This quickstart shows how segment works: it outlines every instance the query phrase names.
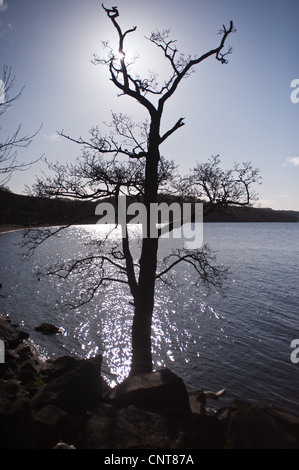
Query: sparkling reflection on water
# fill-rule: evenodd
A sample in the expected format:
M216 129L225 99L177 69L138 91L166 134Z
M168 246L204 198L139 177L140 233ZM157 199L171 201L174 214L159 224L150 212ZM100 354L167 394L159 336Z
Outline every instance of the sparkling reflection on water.
M298 311L299 304L298 283L298 263L299 259L298 224L206 224L205 229L205 239L217 253L218 264L229 266L231 272L225 285L225 295L215 291L210 293L201 286L193 287L193 271L178 266L172 275L177 287L171 288L159 282L156 289L156 299L152 333L153 355L155 368L167 366L182 377L189 388L219 389L227 387L229 400L234 395L261 401L267 400L299 412L298 395L298 368L290 362L290 342L299 336ZM6 299L2 301L0 307L5 308L15 322L21 322L30 333L31 337L47 356L69 354L85 357L90 357L100 352L104 357L103 373L112 386L128 375L131 358L131 329L133 314L129 289L121 284L106 284L89 304L71 311L62 308L61 301L67 301L88 290L91 281L79 274L65 281L52 277L36 278L35 272L59 260L66 260L89 252L88 242L93 238L99 239L101 226L71 227L58 237L41 246L29 262L21 262L16 253L21 251L15 244L23 238L20 232L1 235L0 279ZM63 334L55 337L43 337L33 329L43 321L52 322L63 328ZM178 247L181 241L163 239L160 248L160 259L167 255L172 247ZM134 255L138 260L139 247L136 235L133 245ZM111 243L115 243L118 235L115 231Z

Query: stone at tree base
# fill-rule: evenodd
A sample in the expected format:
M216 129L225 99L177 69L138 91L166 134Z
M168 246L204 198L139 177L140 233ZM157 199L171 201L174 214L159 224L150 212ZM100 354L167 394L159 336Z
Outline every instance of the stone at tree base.
M166 368L154 372L141 374L127 378L119 385L114 388L105 396L105 400L109 403L115 406L122 407L133 405L141 409L154 412L162 412L171 409L180 409L187 412L191 412L188 393L184 383L176 374Z

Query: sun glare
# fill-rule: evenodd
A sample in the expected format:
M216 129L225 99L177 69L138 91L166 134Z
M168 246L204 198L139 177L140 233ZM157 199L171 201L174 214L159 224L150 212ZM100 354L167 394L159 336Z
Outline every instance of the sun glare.
M114 57L118 60L123 61L125 58L125 53L121 52L122 51L117 51L114 55Z

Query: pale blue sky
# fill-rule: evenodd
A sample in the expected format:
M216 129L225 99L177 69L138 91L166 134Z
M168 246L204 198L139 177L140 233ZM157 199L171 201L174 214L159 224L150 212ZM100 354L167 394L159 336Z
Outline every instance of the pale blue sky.
M234 162L250 161L262 171L263 185L258 188L261 205L278 209L299 209L299 105L291 102L291 81L299 77L299 0L158 0L120 0L112 4L107 2L106 7L118 5L121 16L120 21L124 28L138 27L137 32L128 40L127 54L139 52L140 58L135 67L141 74L151 70L166 72L159 50L144 39L152 30L171 28L171 36L178 41L179 50L188 54L200 54L218 45L220 37L216 34L223 24L233 20L237 30L227 41L234 48L228 65L222 65L214 59L201 64L193 75L183 82L177 93L167 105L163 126L166 131L181 117L185 117L185 125L161 148L165 157L176 161L182 172L187 172L198 161L205 161L212 155L220 154L224 168L230 168ZM80 154L80 148L57 137L55 133L63 129L73 137L88 137L89 128L110 120L111 111L130 113L136 121L146 117L140 107L127 98L119 97L104 67L91 65L93 53L104 55L100 42L109 38L113 46L114 31L98 0L0 0L0 72L4 64L11 66L16 77L16 92L25 84L23 96L2 119L0 140L21 122L23 133L32 133L43 123L43 127L28 150L19 150L19 161L30 161L43 154L51 161L70 161ZM47 168L38 163L29 171L14 175L9 184L11 189L19 193L34 182L34 176Z

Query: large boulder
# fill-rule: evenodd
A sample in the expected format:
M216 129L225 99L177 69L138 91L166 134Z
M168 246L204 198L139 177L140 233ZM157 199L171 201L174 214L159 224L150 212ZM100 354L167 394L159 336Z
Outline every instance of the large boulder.
M228 423L226 448L233 449L299 449L299 418L284 412L275 411L268 407L261 407L256 405L239 399L234 399L230 404L228 411Z
M293 414L285 410L281 410L277 409L270 407L272 408L268 408L268 414L269 412L279 426L281 426L299 442L299 416Z
M109 391L105 398L108 403L123 408L132 405L144 410L159 413L171 409L183 410L187 412L191 412L189 401L188 392L182 379L166 368L152 373L146 373L130 377L126 379L119 385Z
M32 449L34 440L34 427L30 407L30 401L28 393L18 384L14 382L0 382L0 449Z
M35 331L40 332L45 335L55 335L61 333L61 331L56 325L49 323L42 323L42 324L36 327L35 330Z
M226 423L220 420L216 414L216 413L210 415L194 413L193 414L176 423L176 427L178 435L177 448L192 449L223 449L225 445L226 427Z
M70 356L63 356L55 359L47 359L42 366L40 371L40 375L43 381L47 383L67 373L76 368L79 363L77 358Z
M40 449L48 449L54 446L60 439L62 435L62 432L65 428L68 417L67 413L61 410L53 405L47 405L42 408L37 410L33 410L32 415L33 415L35 435L35 448Z
M15 380L20 381L24 384L34 383L36 380L43 361L36 355L31 347L30 341L25 342L22 340L28 340L29 334L19 329L18 325L12 324L9 318L2 315L0 315L0 339L4 341L5 345L5 362L0 365L0 378L4 380Z
M102 393L101 368L102 356L99 355L95 357L87 360L75 360L63 361L60 359L64 364L59 374L56 369L56 375L53 371L53 378L40 389L33 398L31 404L33 409L37 409L49 405L53 405L68 413L78 415L83 414L101 399ZM68 368L65 367L68 363Z
M166 418L158 414L142 410L132 405L122 409L106 404L101 404L98 408L91 413L85 426L79 434L75 442L76 449L167 449L171 448L176 435L174 430Z
M112 449L115 445L115 423L119 409L110 405L101 402L94 411L89 413L88 419L85 425L78 434L74 442L75 447L79 449Z
M121 449L167 449L172 447L172 443L176 436L175 430L173 429L168 420L161 415L151 412L142 410L134 406L129 406L119 412L116 422L115 447Z
M6 349L13 349L17 347L23 340L29 338L29 334L21 330L15 325L11 324L10 318L3 316L5 315L0 315L0 338L5 344Z

